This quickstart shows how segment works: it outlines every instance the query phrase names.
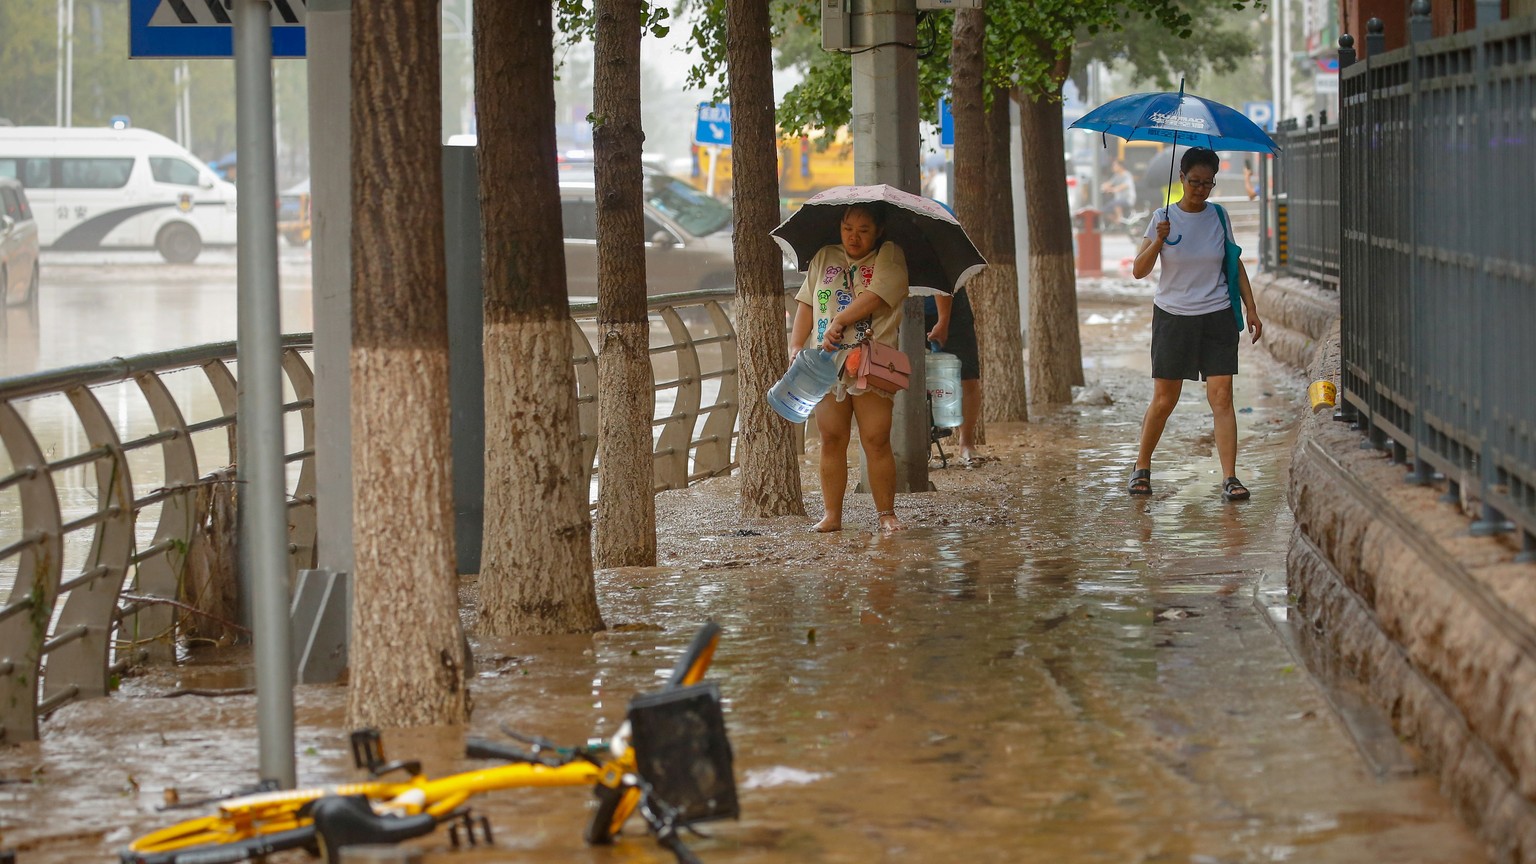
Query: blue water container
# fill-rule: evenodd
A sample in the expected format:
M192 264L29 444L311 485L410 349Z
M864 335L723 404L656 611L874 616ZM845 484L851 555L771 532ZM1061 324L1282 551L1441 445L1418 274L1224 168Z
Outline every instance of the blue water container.
M832 387L837 377L836 354L817 348L808 348L799 352L782 378L769 390L767 398L770 405L778 414L793 423L804 423L820 401Z
M963 424L961 384L961 363L958 356L933 349L926 357L926 388L931 400L932 412L932 425L942 428L957 428Z

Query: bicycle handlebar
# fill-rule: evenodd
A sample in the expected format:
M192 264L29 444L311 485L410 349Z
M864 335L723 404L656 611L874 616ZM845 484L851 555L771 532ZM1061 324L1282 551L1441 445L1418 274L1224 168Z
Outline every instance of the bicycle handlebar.
M535 763L540 761L534 755L514 746L482 738L467 738L465 742L465 753L467 758L496 759L510 762L529 763Z

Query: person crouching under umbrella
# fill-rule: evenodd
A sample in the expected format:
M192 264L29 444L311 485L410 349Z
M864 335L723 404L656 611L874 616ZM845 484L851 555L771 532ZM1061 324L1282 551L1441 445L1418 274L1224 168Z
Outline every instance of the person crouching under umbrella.
M897 348L902 306L909 290L906 257L899 245L882 240L887 212L882 204L852 204L845 210L840 223L841 243L822 247L811 260L804 282L796 296L797 309L789 344L791 362L814 333L822 349L837 352L838 369L844 369L848 351L867 338ZM819 468L825 513L814 529L819 532L841 531L843 504L848 478L847 454L853 421L856 417L880 531L888 533L902 529L894 511L895 463L890 440L894 397L876 389L857 390L854 379L845 372L833 386L831 399L823 398L814 411L822 445Z

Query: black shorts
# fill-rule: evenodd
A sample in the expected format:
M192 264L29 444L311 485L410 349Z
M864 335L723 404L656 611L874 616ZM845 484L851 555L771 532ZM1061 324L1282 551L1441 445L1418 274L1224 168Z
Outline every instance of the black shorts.
M1237 374L1239 333L1232 310L1228 308L1201 315L1186 316L1173 314L1154 305L1153 332L1151 345L1152 377L1159 379L1207 380L1212 376Z
M953 299L947 341L942 347L943 351L956 355L961 363L961 380L979 380L981 372L979 358L979 351L972 308L966 291L961 291ZM937 309L935 300L930 296L924 296L924 333L929 331L937 324Z

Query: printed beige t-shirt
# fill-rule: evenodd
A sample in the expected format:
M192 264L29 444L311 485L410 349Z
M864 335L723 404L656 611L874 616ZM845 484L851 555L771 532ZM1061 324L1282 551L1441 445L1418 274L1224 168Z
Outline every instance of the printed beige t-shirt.
M873 291L885 301L884 305L870 316L845 329L843 339L838 346L840 352L853 347L872 331L875 341L897 348L902 304L908 294L908 273L903 250L895 243L885 242L875 251L856 261L850 261L841 245L827 245L817 252L810 263L805 280L795 299L811 307L816 321L806 347L821 344L833 317L852 303L855 298L866 291Z

